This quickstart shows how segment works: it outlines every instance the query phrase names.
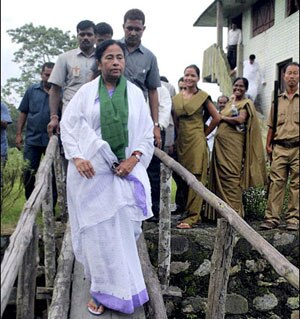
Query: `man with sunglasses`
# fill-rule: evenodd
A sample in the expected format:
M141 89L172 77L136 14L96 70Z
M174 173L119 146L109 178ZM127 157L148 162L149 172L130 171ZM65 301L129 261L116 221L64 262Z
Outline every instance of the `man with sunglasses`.
M57 61L49 79L49 81L52 85L49 94L50 117L50 121L48 125L48 134L51 136L55 131L59 134L59 107L61 99L61 91L63 88L62 104L63 102L62 111L63 112L73 96L81 86L89 81L91 73L91 68L95 60L95 44L96 40L95 33L95 24L89 20L84 20L79 22L76 29L77 31L77 36L79 47L75 49L66 52L59 55Z

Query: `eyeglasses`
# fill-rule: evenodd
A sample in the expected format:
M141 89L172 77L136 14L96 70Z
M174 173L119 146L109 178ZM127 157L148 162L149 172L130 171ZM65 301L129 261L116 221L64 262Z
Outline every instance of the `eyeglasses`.
M180 87L179 89L180 91L185 90L186 90L186 87Z
M94 36L94 33L90 32L81 32L77 34L79 35L77 36L83 37L87 36L90 37Z
M126 30L130 32L132 31L139 32L143 31L144 30L138 27L136 27L128 26L127 28L126 26Z

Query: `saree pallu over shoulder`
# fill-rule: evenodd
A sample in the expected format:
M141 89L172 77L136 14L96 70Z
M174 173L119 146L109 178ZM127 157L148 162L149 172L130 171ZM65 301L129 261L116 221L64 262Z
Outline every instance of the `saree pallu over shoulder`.
M239 215L243 216L242 195L242 191L250 187L261 186L266 185L267 178L264 152L260 127L255 108L251 100L246 99L236 104L238 109L245 109L248 114L248 118L246 122L246 132L239 132L231 125L225 122L221 122L215 136L215 142L212 156L211 169L209 181L209 186L210 190L232 207ZM215 219L215 210L207 204L205 215L210 219ZM223 115L230 116L230 103L228 103L222 112Z
M244 151L244 166L241 183L243 189L248 189L246 188L266 185L267 181L267 175L266 170L264 150L262 142L262 136L260 126L255 107L251 99L244 99L243 100L235 102L236 107L238 110L245 109L248 114L248 118L246 124L247 128L246 133L246 137ZM231 106L233 104L229 101L226 105L224 109L221 114L225 116L231 116Z
M266 160L262 140L262 135L260 125L255 108L253 103L250 99L246 99L244 105L246 107L248 114L247 128L246 139L245 152L244 173L242 177L242 186L244 190L250 187L265 186L267 183Z
M193 174L202 174L203 170L207 167L207 144L204 132L203 109L203 105L209 96L208 94L202 91L200 91L188 100L183 99L182 93L175 96L173 100L174 110L178 120L178 134L175 142L178 156L178 161Z
M177 94L173 99L173 106L177 116L179 117L183 115L185 115L189 116L195 113L199 108L199 107L203 105L206 100L209 96L205 91L200 90L190 99L186 100L184 99L182 94Z

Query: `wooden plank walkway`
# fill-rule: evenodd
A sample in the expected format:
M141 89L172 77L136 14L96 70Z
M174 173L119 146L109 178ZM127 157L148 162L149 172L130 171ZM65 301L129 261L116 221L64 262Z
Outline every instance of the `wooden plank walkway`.
M89 299L90 299L90 295L89 291L90 287L88 280L84 280L84 275L83 268L81 264L75 261L75 263L73 274L72 294L71 299L71 308L70 315L69 319L95 319L96 317L88 312L86 305ZM135 313L130 315L122 314L121 313L109 310L107 310L98 318L105 319L145 319L144 307L139 307L141 308L136 309Z

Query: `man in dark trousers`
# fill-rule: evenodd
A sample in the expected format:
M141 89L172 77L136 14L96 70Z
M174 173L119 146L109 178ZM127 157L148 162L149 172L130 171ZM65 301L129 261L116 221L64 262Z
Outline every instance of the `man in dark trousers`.
M32 85L27 89L19 107L20 114L17 123L17 129L15 142L18 149L21 149L23 142L22 132L26 122L27 122L25 136L24 155L24 159L28 161L29 165L24 174L25 197L28 199L33 191L35 182L35 175L38 169L42 156L45 152L49 141L47 130L47 125L49 121L50 114L49 103L49 92L51 85L48 80L55 64L51 62L43 64L41 71L41 82ZM55 183L55 179L53 179L53 191L54 207L55 205L57 197Z

